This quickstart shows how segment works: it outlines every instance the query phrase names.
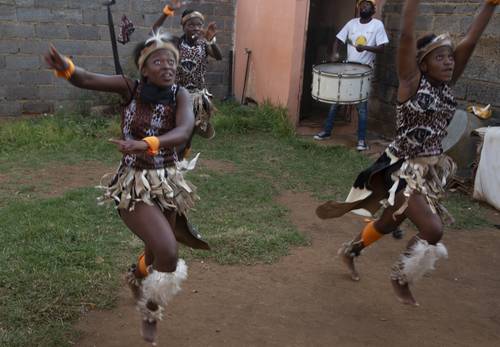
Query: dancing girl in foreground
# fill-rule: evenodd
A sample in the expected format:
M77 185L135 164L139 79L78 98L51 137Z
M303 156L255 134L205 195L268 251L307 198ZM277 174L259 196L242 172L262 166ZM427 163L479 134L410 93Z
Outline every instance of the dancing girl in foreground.
M142 316L142 335L146 341L156 344L156 324L162 317L166 305L180 289L180 285L187 277L187 267L184 261L178 258L178 240L194 248L208 249L208 245L202 241L197 233L189 233L186 215L198 198L195 187L184 179L184 172L193 169L196 158L190 163L177 160L176 148L185 144L192 134L195 122L191 98L187 90L175 84L179 53L177 47L168 40L168 35L161 35L157 33L136 47L135 58L140 74L140 81L135 81L123 75L110 76L92 73L74 65L70 59L62 56L53 46L45 56L46 63L54 69L59 77L65 78L76 87L119 94L125 101L121 122L122 138L110 140L123 155L120 165L109 185L101 187L104 191L101 201L112 201L116 203L120 216L129 229L144 242L145 252L139 259L137 267L129 272L129 283L134 291L138 308Z

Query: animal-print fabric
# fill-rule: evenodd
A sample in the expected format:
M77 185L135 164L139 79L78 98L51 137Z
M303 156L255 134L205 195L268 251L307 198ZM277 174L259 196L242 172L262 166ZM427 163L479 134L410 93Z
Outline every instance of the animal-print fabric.
M396 111L396 124L397 128L395 140L389 146L390 151L396 156L400 158L409 158L440 155L443 151L442 146L442 140L447 136L447 128L453 117L456 109L457 104L453 95L452 90L447 84L437 87L432 86L428 80L422 75L419 87L417 93L407 101L397 106Z
M187 89L191 92L195 90L202 90L206 88L205 77L208 64L208 55L206 43L199 39L192 47L182 38L179 45L180 60L177 71L177 83Z
M166 133L175 127L176 99L176 95L178 88L177 84L172 85L170 93L171 96L169 102L164 104L153 104L141 102L140 93L143 84L139 84L130 103L124 109L122 116L122 135L124 140L140 140L145 137L152 136L158 136ZM173 163L174 159L174 152L172 148L166 148L160 147L158 155L153 156L146 154L139 155L133 154L125 154L122 159L122 164L131 167L142 169L154 169L163 168Z

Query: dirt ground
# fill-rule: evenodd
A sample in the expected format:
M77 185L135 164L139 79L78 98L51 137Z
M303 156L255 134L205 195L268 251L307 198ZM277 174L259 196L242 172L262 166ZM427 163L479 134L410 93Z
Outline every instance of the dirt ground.
M447 230L443 242L448 246L449 258L437 264L437 270L417 284L414 293L422 306L410 307L400 304L393 295L388 276L391 265L404 247L406 242L387 236L367 250L358 261L362 278L360 282L351 282L336 254L337 248L361 229L364 223L359 217L349 215L339 219L323 221L315 217L314 210L318 203L308 194L287 193L276 199L289 209L292 222L311 239L311 246L294 248L290 255L271 265L241 266L222 266L212 263L194 262L189 264L189 277L180 293L167 308L166 318L160 325L159 346L461 346L498 346L500 339L500 251L500 232L495 229L468 231ZM94 311L84 315L76 326L83 333L76 346L148 346L141 339L139 333L140 318L128 293L124 286L116 309L108 311ZM405 240L412 234L408 230Z

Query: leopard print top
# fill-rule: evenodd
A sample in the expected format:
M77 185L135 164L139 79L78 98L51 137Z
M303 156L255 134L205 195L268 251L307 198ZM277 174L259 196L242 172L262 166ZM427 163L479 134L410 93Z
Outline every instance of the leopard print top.
M192 92L198 90L206 89L205 76L208 64L208 55L206 43L203 41L199 40L192 46L188 44L184 38L181 38L179 45L180 60L177 71L177 83Z
M395 140L389 145L390 151L397 157L406 159L411 158L439 155L443 153L442 145L442 141L447 134L447 128L453 117L456 109L457 104L453 95L451 87L447 85L436 87L432 86L423 74L416 94L406 102L399 104L396 109L396 124L397 128Z
M157 104L146 103L141 101L140 94L142 83L138 83L131 102L124 108L122 115L122 121L121 125L122 131L122 138L126 140L139 140L148 136L159 136L175 128L176 100L176 95L179 87L176 84L172 85L169 94L169 101L164 104L159 103ZM153 156L146 154L124 154L122 161L122 165L139 169L153 169L162 168L174 164L174 150L171 148L166 148L160 147L158 155Z

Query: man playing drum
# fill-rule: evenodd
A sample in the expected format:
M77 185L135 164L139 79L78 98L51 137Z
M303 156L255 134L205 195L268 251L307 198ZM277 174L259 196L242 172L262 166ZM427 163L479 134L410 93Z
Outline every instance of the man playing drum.
M374 17L376 4L375 0L358 0L359 18L351 19L341 30L337 35L333 47L331 61L339 61L338 47L342 44L347 44L347 61L367 65L373 68L375 58L375 54L383 52L385 46L389 41L382 22ZM367 101L356 104L358 115L358 139L357 150L362 151L367 149L366 138L367 116ZM337 113L338 105L332 103L323 131L314 136L314 140L324 140L330 138L333 127L333 123Z

